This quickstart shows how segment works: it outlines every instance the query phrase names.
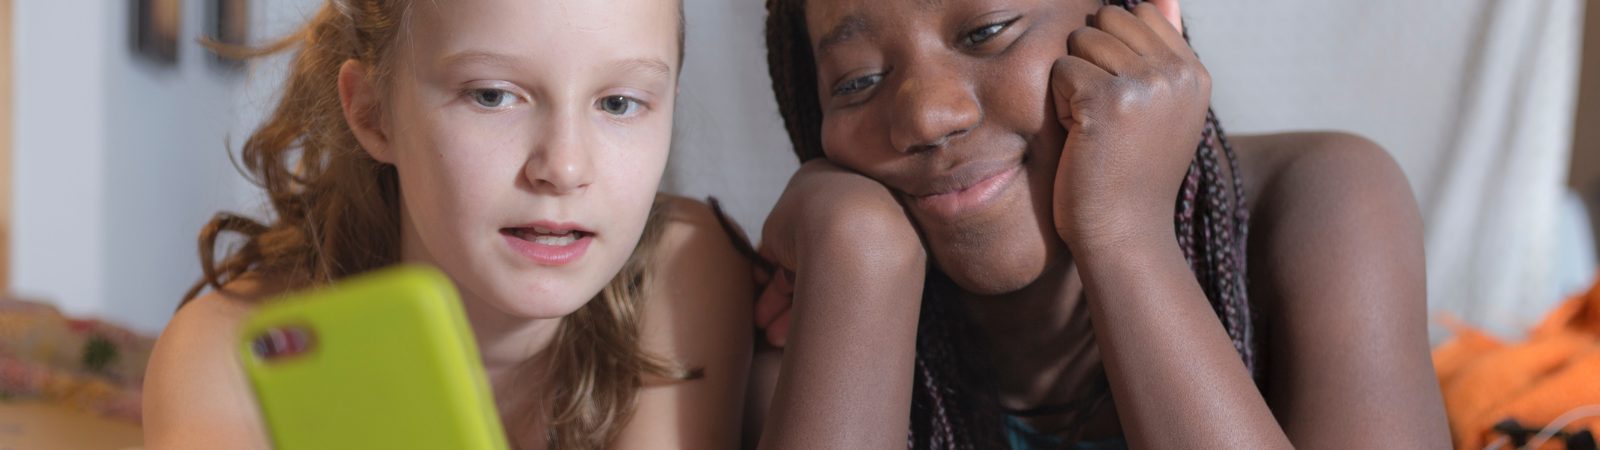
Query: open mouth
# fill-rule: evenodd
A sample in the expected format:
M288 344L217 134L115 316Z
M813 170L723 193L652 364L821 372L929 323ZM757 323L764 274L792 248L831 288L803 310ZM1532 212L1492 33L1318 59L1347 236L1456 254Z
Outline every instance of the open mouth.
M594 235L594 233L573 229L554 229L534 226L536 227L503 228L499 231L503 234L536 244L549 246L564 247L572 245L583 239Z
M548 266L561 266L577 261L585 254L588 247L594 240L596 232L582 229L575 225L548 223L536 223L515 227L500 228L500 233L512 250L537 264Z

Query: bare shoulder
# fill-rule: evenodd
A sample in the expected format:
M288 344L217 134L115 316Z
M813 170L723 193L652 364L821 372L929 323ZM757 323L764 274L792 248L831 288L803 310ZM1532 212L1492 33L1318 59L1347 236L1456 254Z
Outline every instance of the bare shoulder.
M681 197L663 195L663 216L661 235L655 247L650 269L652 273L644 309L647 341L657 337L675 337L655 342L709 342L697 333L733 333L739 336L721 336L748 342L752 319L750 310L754 297L751 262L737 250L735 239L745 239L727 232L710 206L702 202ZM696 348L671 348L670 353L685 354L699 353Z
M1242 136L1233 138L1249 196L1256 205L1285 197L1296 199L1319 192L1332 196L1347 195L1378 196L1374 200L1414 202L1403 172L1386 150L1373 141L1354 134L1338 132L1299 132L1275 134Z
M743 399L753 347L753 315L754 289L751 264L737 249L734 239L743 239L726 233L712 209L702 202L664 195L661 204L663 217L661 234L649 264L651 274L643 300L641 342L644 351L701 374L688 381L646 380L632 420L613 444L612 448L736 448L739 443Z
M1240 137L1234 139L1250 202L1249 274L1251 303L1261 312L1262 344L1267 363L1266 399L1297 446L1320 447L1394 446L1428 448L1449 444L1442 404L1431 363L1426 332L1426 286L1422 222L1414 196L1403 172L1386 150L1366 138L1344 133L1313 132Z
M279 289L255 279L244 279L227 284L222 291L215 291L191 301L179 309L160 336L151 357L145 382L144 422L146 447L165 449L212 448L267 448L267 442L255 401L235 354L235 338L241 325L253 310L260 299L278 293Z
M1368 139L1347 133L1306 132L1238 137L1234 139L1250 205L1250 257L1253 263L1251 275L1266 283L1268 297L1276 298L1302 287L1324 284L1352 285L1378 277L1387 281L1375 287L1405 288L1410 300L1423 301L1424 272L1421 217L1405 175L1386 150Z

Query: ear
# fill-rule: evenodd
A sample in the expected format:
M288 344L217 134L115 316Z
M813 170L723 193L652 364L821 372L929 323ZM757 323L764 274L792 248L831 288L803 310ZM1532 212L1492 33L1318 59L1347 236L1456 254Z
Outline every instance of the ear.
M1184 31L1180 12L1179 0L1148 0L1146 1L1154 6L1180 34Z
M380 110L380 106L375 86L368 82L368 68L359 61L352 59L346 61L341 65L338 78L338 90L345 119L360 145L371 157L380 162L392 164L393 160L390 149L389 140Z

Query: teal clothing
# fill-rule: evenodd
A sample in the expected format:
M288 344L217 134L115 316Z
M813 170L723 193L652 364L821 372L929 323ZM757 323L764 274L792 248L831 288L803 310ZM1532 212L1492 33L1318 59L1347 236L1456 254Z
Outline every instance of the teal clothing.
M1083 450L1124 450L1128 448L1126 441L1120 438L1114 438L1097 441L1080 441L1068 446L1061 437L1038 432L1014 416L1009 415L1005 417L1005 435L1011 450L1053 450L1060 449Z

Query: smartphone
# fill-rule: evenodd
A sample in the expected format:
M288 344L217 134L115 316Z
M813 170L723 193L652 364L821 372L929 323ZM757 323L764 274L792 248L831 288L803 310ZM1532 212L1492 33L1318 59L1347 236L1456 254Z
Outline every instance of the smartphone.
M434 268L400 266L342 280L324 288L266 302L246 322L238 342L238 352L257 398L268 433L276 449L507 449L507 444L478 351L453 284Z

